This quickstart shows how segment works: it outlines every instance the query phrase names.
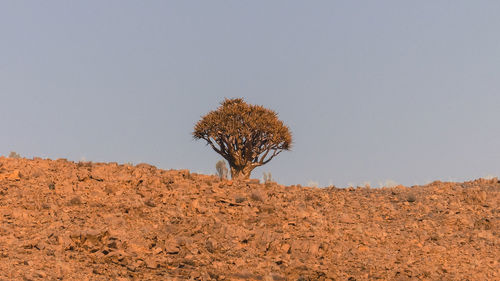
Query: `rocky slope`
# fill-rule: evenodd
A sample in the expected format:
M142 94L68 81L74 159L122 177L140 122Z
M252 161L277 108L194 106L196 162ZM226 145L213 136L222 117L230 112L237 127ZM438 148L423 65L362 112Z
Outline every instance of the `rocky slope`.
M500 280L500 234L499 219L500 185L497 180L479 180L463 183L435 183L425 186L372 189L365 188L345 189L329 188L323 189L251 182L220 181L214 176L192 174L187 171L165 171L146 164L136 166L94 163L75 163L64 160L14 159L0 157L0 280L314 280Z

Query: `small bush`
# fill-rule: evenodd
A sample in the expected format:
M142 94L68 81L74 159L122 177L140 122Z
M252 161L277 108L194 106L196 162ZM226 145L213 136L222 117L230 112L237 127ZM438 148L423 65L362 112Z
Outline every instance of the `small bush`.
M307 186L312 187L317 187L319 186L319 182L311 180L307 183Z
M256 190L254 190L251 194L250 198L255 201L263 202L264 200L264 196L260 191Z
M22 157L17 153L13 151L11 153L10 151L9 158L11 158L18 159Z
M414 194L410 194L407 196L407 200L406 198L407 202L408 202L412 203L416 201L416 196Z
M219 160L216 164L216 168L217 174L220 180L227 179L228 175L228 170L226 166L226 164L224 160Z
M266 173L265 171L263 174L263 179L265 184L268 184L273 182L272 175L270 172Z

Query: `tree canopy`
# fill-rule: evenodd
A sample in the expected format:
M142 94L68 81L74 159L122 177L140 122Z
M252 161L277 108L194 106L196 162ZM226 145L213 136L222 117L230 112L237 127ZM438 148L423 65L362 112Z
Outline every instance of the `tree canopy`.
M292 137L289 129L278 117L277 113L262 106L248 104L241 98L225 99L217 110L211 111L200 119L195 126L193 134L195 139L203 139L230 164L232 179L245 179L249 178L252 170L257 167L267 163L284 150L290 150L292 142Z

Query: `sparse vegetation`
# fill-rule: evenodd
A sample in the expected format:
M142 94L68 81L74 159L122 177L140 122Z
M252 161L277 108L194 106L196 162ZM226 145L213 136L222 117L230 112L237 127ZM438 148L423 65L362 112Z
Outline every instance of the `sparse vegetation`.
M219 154L229 163L232 179L249 179L252 170L267 163L284 150L290 150L292 142L292 137L288 127L277 117L277 113L261 106L248 104L240 98L235 99L225 99L217 110L209 112L195 125L193 135L195 139L203 139Z
M77 280L112 279L124 273L131 279L146 280L168 279L173 276L180 280L242 279L239 274L251 266L253 275L246 275L249 280L406 280L410 279L445 280L451 276L455 280L498 280L495 264L498 259L497 236L498 222L495 210L499 210L500 186L497 178L458 183L435 182L431 185L413 187L328 189L260 183L255 181L232 181L220 182L215 176L192 173L188 170L163 170L144 163L131 167L112 163L76 163L69 161L42 159L9 159L0 156L1 173L0 200L3 212L0 237L4 252L14 255L0 255L0 280L55 280L67 278ZM53 270L53 256L60 257L64 271ZM400 262L408 256L416 263ZM371 272L359 268L360 260ZM186 256L194 252L196 260ZM266 170L265 179L272 179ZM94 268L81 272L80 268Z
M307 186L312 187L317 187L319 186L319 182L311 180L307 183Z
M264 202L264 196L261 191L256 190L252 192L250 198L255 201L262 202Z
M224 160L219 160L216 164L216 168L217 174L220 180L228 179L227 178L228 174L228 170L226 166L226 164Z
M379 187L389 187L387 188L398 186L398 183L396 181L389 179L384 182L379 182Z
M272 182L273 181L272 176L272 175L269 171L268 173L264 172L263 175L263 179L265 184L268 184Z
M9 158L19 159L21 158L20 154L16 153L15 151L11 151L9 155Z
M413 194L409 194L406 199L408 203L409 202L412 203L416 201L416 196Z

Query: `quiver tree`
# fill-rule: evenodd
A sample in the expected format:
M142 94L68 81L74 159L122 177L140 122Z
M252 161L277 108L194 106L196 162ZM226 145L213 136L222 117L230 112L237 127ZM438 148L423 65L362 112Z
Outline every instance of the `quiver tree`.
M253 169L267 163L284 150L289 150L291 147L292 138L288 127L282 121L278 119L277 113L261 106L248 104L242 99L225 99L217 110L212 111L205 115L195 126L193 134L195 139L203 139L219 154L229 163L232 179L248 179Z

